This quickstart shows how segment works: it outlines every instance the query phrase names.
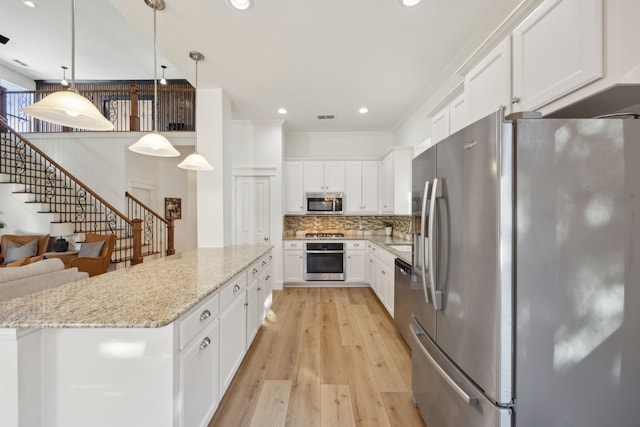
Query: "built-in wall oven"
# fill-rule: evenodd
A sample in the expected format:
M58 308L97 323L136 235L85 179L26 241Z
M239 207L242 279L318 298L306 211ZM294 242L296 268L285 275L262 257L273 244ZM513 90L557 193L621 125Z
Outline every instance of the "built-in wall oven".
M345 251L343 242L319 241L317 242L306 242L304 254L304 281L345 281Z

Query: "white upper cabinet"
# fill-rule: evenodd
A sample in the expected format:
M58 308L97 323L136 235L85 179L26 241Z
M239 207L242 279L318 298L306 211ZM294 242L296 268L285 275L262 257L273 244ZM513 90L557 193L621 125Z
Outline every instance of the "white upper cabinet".
M513 31L513 111L533 111L561 97L602 77L604 65L603 52L603 0L546 0Z
M465 76L464 87L466 98L469 123L474 122L501 108L505 108L506 113L510 113L511 65L511 38L507 37L472 69Z
M285 204L286 202L285 211L288 213L304 213L304 192L303 179L304 175L302 162L285 162Z
M390 153L381 163L381 169L382 173L381 180L381 213L393 213L394 207L394 161L393 157L394 153Z
M432 138L433 144L449 136L450 132L449 107L448 105L442 109L438 111L433 115L431 119L432 123Z
M345 187L346 213L376 213L378 210L378 162L373 161L367 162L352 161L345 163Z
M344 162L304 162L304 192L343 192L345 188L345 169Z
M464 92L452 101L449 107L450 133L454 133L461 129L470 123L469 118L468 104L466 101L466 95Z

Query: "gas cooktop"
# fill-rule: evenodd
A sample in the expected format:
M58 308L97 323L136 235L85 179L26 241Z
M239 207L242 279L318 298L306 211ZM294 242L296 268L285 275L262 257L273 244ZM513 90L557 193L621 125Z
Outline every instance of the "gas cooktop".
M305 237L310 238L335 238L344 237L344 233L307 233L306 232Z

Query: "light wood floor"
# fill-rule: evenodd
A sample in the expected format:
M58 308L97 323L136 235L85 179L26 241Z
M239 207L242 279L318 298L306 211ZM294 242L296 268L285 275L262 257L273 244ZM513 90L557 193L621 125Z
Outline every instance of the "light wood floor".
M286 288L281 291L275 291L272 309L208 426L289 426L293 427L328 426L425 426L411 400L411 369L410 350L397 332L392 320L369 288Z

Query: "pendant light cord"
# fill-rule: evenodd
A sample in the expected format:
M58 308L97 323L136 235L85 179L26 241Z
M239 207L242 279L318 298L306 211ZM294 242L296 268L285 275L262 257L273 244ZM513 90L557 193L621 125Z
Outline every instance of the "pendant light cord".
M71 91L77 92L75 85L75 0L71 0L71 6L72 10L71 13L71 22L72 26L71 31L71 51L72 49L71 56Z
M196 116L194 120L194 127L196 135L195 146L195 152L198 153L198 143L197 122L197 104L196 106L197 101L198 79L198 66L199 60L194 61L196 64L195 89L194 105L196 108Z
M154 31L153 35L154 43L154 123L153 132L157 132L158 113L157 96L157 73L156 66L157 68L156 57L156 17L157 7L153 7L154 25Z

